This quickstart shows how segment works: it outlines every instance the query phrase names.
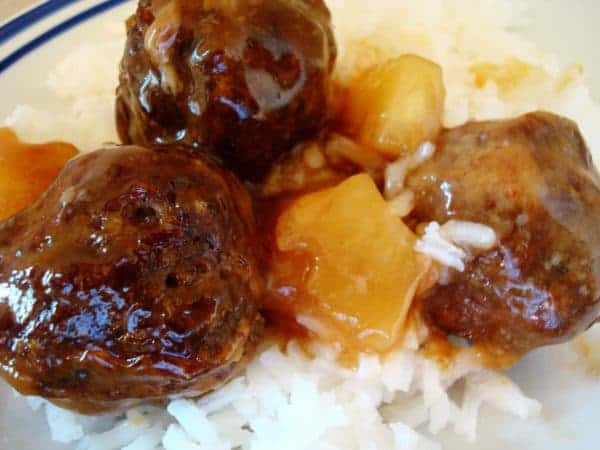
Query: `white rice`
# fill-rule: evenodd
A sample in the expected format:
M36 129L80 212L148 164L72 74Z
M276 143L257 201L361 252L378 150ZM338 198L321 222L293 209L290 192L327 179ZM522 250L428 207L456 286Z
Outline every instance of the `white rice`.
M335 350L314 345L315 358L310 358L293 343L285 354L276 346L265 348L241 376L222 389L200 400L173 400L165 411L155 407L133 409L123 418L92 419L61 410L43 401L53 439L63 442L77 441L77 448L90 450L135 449L150 449L181 450L186 449L227 450L237 448L256 450L287 449L291 450L316 449L383 449L416 450L442 448L431 439L435 434L448 427L469 439L474 439L479 408L483 403L523 418L531 417L539 413L539 403L524 396L516 386L501 373L483 368L474 356L466 352L447 370L441 369L437 363L422 356L419 351L419 340L414 332L407 340L405 348L382 359L371 355L363 355L356 370L345 369L337 364ZM447 390L460 380L464 381L464 392L460 400L452 400ZM108 430L101 432L95 431L108 426Z
M486 225L462 221L452 220L441 226L436 222L429 223L425 228L425 234L415 243L415 250L432 258L444 266L455 269L460 272L465 271L465 262L471 254L468 250L488 250L494 247L497 241L495 231Z
M413 154L399 158L397 161L388 165L385 171L385 179L384 194L387 199L392 199L401 194L404 189L404 185L405 179L408 174L426 161L432 158L435 152L435 146L429 142L425 142L418 147L417 151Z
M90 418L64 411L38 399L29 399L33 408L44 408L53 439L74 444L78 449L177 450L214 450L240 448L245 450L292 449L300 450L371 449L425 450L442 448L434 436L447 427L471 440L475 439L479 410L483 403L525 419L539 413L541 404L524 396L516 385L499 372L486 369L467 349L447 368L423 356L417 348L426 337L422 330L410 332L401 349L384 358L364 354L356 371L338 366L335 348L314 345L315 358L309 358L293 343L284 353L276 346L263 348L242 375L222 389L200 400L174 400L167 408L143 407L133 409L124 416ZM600 147L600 109L592 102L581 75L574 69L567 69L510 30L524 14L520 2L496 0L330 0L341 56L336 75L341 80L349 79L356 70L403 53L417 53L442 65L447 91L444 125L453 127L468 120L507 117L541 108L576 119L592 149ZM101 44L84 43L49 74L47 90L59 98L65 109L59 117L33 105L19 105L3 122L16 129L23 139L34 141L69 140L85 151L93 150L105 142L117 140L113 122L114 87L123 44L122 25L107 24L107 40ZM449 266L459 268L464 262L464 247L493 245L491 231L474 224L449 225L445 228L431 224L421 242L427 252ZM488 62L501 63L511 56L540 68L535 79L526 78L521 85L507 90L491 81L479 89L469 68L473 63ZM475 227L476 241L464 239L464 226ZM407 198L398 200L398 214L404 213L411 204ZM462 394L456 395L457 386L462 386Z

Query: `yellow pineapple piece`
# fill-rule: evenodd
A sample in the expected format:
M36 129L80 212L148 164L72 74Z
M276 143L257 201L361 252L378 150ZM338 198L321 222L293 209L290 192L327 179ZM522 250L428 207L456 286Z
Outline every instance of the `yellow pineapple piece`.
M426 59L413 55L403 55L367 70L356 82L349 91L343 119L344 129L360 143L375 149L387 156L394 158L414 152L421 143L435 139L442 129L445 95L445 89L440 66Z
M428 262L414 252L416 237L392 212L370 177L364 173L350 178L335 187L301 197L280 216L276 231L277 245L284 258L286 253L297 254L301 252L309 256L306 260L309 267L295 271L305 274L296 280L303 286L294 286L295 291L304 292L307 297L300 302L296 300L294 312L301 323L308 324L320 337L329 338L333 336L347 347L358 347L362 350L387 351L395 342L404 323L417 287L429 268Z

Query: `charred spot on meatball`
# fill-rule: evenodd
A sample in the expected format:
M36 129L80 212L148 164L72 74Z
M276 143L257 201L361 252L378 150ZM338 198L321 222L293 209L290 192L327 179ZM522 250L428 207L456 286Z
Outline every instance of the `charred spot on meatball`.
M479 222L494 227L499 239L499 246L472 259L462 273L454 272L448 284L438 285L420 301L424 315L431 325L447 334L466 338L483 345L493 352L518 356L536 347L564 341L590 326L598 316L600 309L600 179L584 142L575 124L569 120L547 113L532 113L513 120L473 123L444 132L438 142L436 155L408 178L408 185L416 195L415 208L412 219L417 222L437 221L442 223L452 219Z
M329 78L337 54L330 21L330 14L322 0L246 0L214 1L142 0L135 15L127 22L128 36L125 52L121 63L116 112L118 131L123 142L144 145L182 143L214 152L241 177L259 180L277 158L288 151L296 144L313 136L321 129L326 117Z
M173 395L199 395L221 385L241 368L254 347L262 322L258 310L263 284L257 261L255 220L249 195L237 178L205 157L177 147L150 149L132 146L109 148L86 154L70 162L47 192L27 209L0 224L0 372L21 393L46 397L63 406L90 413L124 407L140 401L158 400Z

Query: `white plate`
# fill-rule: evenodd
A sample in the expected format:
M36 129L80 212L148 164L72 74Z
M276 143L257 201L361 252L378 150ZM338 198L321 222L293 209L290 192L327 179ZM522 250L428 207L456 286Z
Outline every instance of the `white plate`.
M600 380L585 373L572 344L535 351L510 372L526 394L542 401L544 409L541 419L526 422L486 410L481 418L478 444L468 444L461 439L448 433L442 436L445 449L534 450L584 450L600 448L597 424L600 408ZM51 0L17 18L0 29L0 121L19 103L33 103L60 114L60 103L57 98L52 98L43 86L47 72L56 62L83 42L103 42L105 19L122 20L134 9L134 2L125 0ZM600 29L595 26L600 18L600 3L596 0L567 1L563 0L531 0L537 17L524 32L544 48L554 51L566 62L581 62L586 68L593 95L600 101L600 64L595 43L600 42ZM4 384L0 382L0 450L44 449L49 450L67 448L57 444L51 444L43 416L34 412L20 399L15 398ZM600 330L594 330L595 338L600 337Z

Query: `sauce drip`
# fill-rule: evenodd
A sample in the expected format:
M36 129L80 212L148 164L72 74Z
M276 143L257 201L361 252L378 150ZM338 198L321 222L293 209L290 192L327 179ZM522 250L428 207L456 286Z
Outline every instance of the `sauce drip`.
M68 160L78 154L77 148L70 144L58 142L39 144L29 144L21 142L13 131L7 128L0 128L0 220L10 217L27 206L46 190L57 176Z

